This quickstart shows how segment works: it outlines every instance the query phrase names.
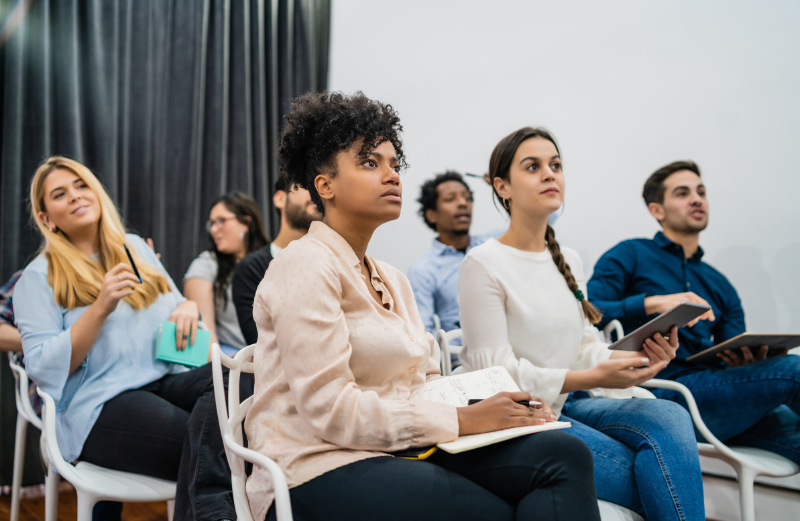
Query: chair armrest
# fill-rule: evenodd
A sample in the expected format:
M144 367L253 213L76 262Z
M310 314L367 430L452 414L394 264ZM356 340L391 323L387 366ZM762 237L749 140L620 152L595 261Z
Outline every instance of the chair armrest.
M616 319L609 322L603 330L604 337L606 342L612 343L611 333L615 331L617 336L616 340L619 340L624 337L624 330L619 320Z
M273 460L262 454L239 445L230 434L226 434L223 439L226 448L234 454L242 459L267 470L270 474L272 480L275 498L277 521L292 521L292 515L289 491L288 485L282 470Z
M443 376L450 376L452 372L452 365L449 347L449 343L447 340L447 335L445 331L441 329L439 329L436 336L436 340L439 345L441 356L441 367Z
M34 410L31 404L27 393L29 388L30 382L24 369L19 360L19 353L8 353L9 365L15 378L15 401L18 412L30 423L40 430L42 430L42 424L41 420Z
M700 414L699 409L693 396L688 388L677 382L667 380L653 379L639 385L645 387L667 389L675 391L681 394L687 403L689 411L696 428L705 439L719 451L722 455L735 461L740 461L742 458L714 436L705 424Z
M63 459L57 441L55 424L56 408L53 398L47 393L37 387L37 391L43 401L42 414L42 436L47 452L47 459L51 465L55 467L58 473L77 488L84 488L92 490L96 488L93 483L88 483L77 473L72 465Z

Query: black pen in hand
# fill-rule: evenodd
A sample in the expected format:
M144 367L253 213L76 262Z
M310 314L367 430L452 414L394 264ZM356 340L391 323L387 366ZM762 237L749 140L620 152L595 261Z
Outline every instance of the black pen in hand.
M517 401L516 403L529 407L538 408L542 406L542 402L534 401L525 400L521 401ZM472 405L477 403L483 401L483 399L468 399L468 405Z
M128 245L123 244L126 253L133 269L137 278L138 278L140 284L142 283L142 279L134 262L131 254L127 246Z

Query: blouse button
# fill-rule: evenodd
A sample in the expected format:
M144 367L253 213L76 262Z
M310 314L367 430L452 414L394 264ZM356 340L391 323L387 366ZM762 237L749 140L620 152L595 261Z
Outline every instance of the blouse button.
M414 373L416 369L414 368L416 367L410 367L409 369L409 373Z

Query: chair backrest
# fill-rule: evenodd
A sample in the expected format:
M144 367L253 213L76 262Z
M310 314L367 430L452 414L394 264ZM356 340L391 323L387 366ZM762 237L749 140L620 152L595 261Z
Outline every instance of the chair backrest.
M458 329L446 332L440 328L437 333L436 339L441 353L441 367L443 376L450 376L452 373L452 366L450 354L451 352L450 342L456 339L461 338L462 334L462 330Z
M607 324L603 330L604 340L609 343L612 343L619 340L624 337L624 330L620 321L615 319L611 321ZM613 332L616 333L616 338L612 339L611 333Z
M212 370L216 408L226 454L231 470L232 489L237 517L240 521L253 521L245 488L247 477L245 473L245 460L265 468L270 473L274 489L276 513L278 521L292 520L292 516L288 488L283 472L276 463L264 455L243 447L242 423L252 404L253 396L249 397L240 403L239 383L242 372L254 373L254 366L251 360L256 344L243 348L232 358L223 353L218 344L213 344L211 349L212 357ZM223 365L229 368L228 385L228 398L226 406L224 381L222 369Z
M20 362L19 353L8 353L9 364L15 379L15 400L18 413L27 421L40 430L42 429L42 424L41 420L33 409L28 393L30 383L26 373Z

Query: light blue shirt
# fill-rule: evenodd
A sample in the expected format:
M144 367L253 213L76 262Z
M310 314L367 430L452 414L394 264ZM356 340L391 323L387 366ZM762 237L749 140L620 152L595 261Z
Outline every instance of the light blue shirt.
M184 367L155 360L156 341L160 323L164 322L184 298L155 255L141 238L127 233L127 244L135 249L139 258L158 268L169 281L173 292L160 295L156 301L145 309L136 311L121 299L116 309L105 321L89 353L81 364L73 373L69 374L71 347L70 329L89 307L85 306L69 310L56 304L53 289L48 282L48 263L45 255L40 255L26 267L15 288L13 304L15 316L22 338L26 372L35 384L54 398L56 405L56 430L58 444L65 461L77 459L89 434L101 411L104 403L124 391L138 388L155 381L166 375L186 371Z
M441 322L442 329L448 331L460 328L458 298L458 275L461 264L467 254L434 239L431 248L410 267L408 275L420 315L427 330L435 335L433 315L438 315ZM467 251L483 243L490 238L495 238L505 232L508 227L504 227L482 235L470 236L470 242Z

